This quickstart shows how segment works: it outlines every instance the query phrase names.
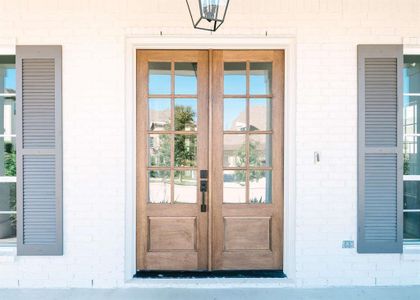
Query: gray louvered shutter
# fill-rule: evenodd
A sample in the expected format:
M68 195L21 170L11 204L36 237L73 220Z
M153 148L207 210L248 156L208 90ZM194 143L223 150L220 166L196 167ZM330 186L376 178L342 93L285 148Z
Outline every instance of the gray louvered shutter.
M18 255L63 255L62 196L62 90L62 50L61 46L16 46L17 95L17 237L18 241L17 250Z
M402 131L402 95L403 49L402 45L358 45L358 114L359 118L358 131L358 253L401 253L403 248L403 204L402 199L403 195L402 186L403 182Z

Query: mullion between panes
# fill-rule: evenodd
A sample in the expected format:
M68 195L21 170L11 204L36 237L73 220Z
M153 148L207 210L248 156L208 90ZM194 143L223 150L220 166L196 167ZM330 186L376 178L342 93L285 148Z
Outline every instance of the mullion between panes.
M158 98L156 99L163 98L168 98L168 96L169 96L176 99L183 98L197 98L197 94L176 94L170 93L172 94L157 94L149 95L149 98Z
M245 95L250 98L257 98L262 99L267 98L271 98L274 96L271 94L267 94L269 95ZM234 98L232 99L239 98L244 98L244 95L243 95L235 94L226 94L225 93L224 98Z
M163 134L170 135L175 135L173 134L180 135L190 135L190 136L198 134L195 132L197 131L179 131L165 130L153 131L150 130L147 132L150 136L150 134L154 134L165 135Z
M175 138L175 133L170 133L171 139L171 158L170 177L170 181L171 195L170 204L174 204L174 169L175 163L174 152L175 146L174 142ZM171 61L171 123L171 131L174 132L175 129L174 124L175 120L174 115L174 110L175 100L174 96L175 92L175 72L174 68L175 64L174 61Z
M250 125L250 102L249 98L250 86L250 63L248 60L246 63L246 136L245 140L246 150L246 161L245 165L246 169L246 183L245 181L246 189L246 201L245 203L249 204L249 193L250 195L249 187L250 173L249 169L250 165L249 163L250 155L249 143L250 139L249 135Z
M264 135L262 134L272 135L273 133L273 131L271 130L257 130L255 131L247 131L252 135ZM241 134L241 133L244 134L243 131L224 131L224 134L230 135Z

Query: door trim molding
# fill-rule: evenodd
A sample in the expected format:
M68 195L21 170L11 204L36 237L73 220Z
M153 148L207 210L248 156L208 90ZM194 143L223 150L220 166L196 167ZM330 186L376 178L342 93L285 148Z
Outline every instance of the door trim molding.
M296 275L295 241L296 189L296 38L292 36L272 36L268 37L256 36L224 35L213 36L209 35L203 36L179 36L140 35L136 36L127 36L125 42L125 172L125 236L124 265L124 284L132 283L133 277L136 272L136 49L171 49L175 50L184 49L278 49L285 50L285 82L284 97L285 101L284 130L284 247L283 271L289 279L294 280Z

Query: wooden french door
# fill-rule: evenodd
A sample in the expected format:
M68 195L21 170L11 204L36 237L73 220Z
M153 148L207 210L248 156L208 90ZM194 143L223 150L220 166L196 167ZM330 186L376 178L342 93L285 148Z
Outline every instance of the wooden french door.
M283 134L284 54L281 50L253 51L137 50L137 270L249 270L282 269L283 227Z

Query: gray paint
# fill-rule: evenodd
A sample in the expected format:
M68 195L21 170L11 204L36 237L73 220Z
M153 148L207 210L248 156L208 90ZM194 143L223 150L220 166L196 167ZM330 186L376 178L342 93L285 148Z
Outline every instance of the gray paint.
M403 247L403 163L402 142L403 134L402 130L403 94L403 45L358 45L358 52L358 243L357 248L359 253L402 253Z
M320 288L316 289L312 288L263 287L246 287L233 284L227 288L214 288L202 287L199 283L189 288L169 288L165 286L165 280L162 281L162 287L156 288L152 287L144 288L135 287L131 288L107 289L98 288L78 289L29 289L25 288L17 289L0 289L0 299L27 300L54 300L58 299L67 300L73 299L82 300L134 300L143 299L176 300L180 299L185 300L224 300L271 300L275 299L282 300L359 300L393 300L398 299L413 300L417 300L420 293L420 286L380 287L336 287ZM93 288L96 282L92 281ZM150 285L157 284L155 282Z
M63 255L63 223L62 200L62 46L16 46L17 100L17 240L17 255Z

